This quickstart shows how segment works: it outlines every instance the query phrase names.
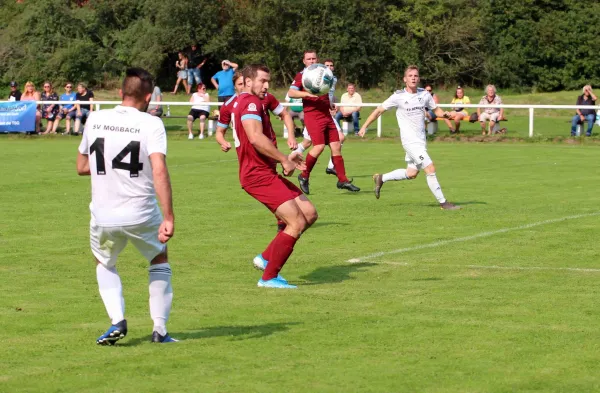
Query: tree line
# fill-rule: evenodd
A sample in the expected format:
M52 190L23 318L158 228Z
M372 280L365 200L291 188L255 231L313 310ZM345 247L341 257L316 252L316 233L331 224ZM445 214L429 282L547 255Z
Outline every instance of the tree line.
M275 83L282 86L289 84L296 72L302 68L301 57L304 49L316 49L321 59L332 58L336 64L336 74L342 82L355 82L362 88L378 87L389 90L401 85L402 70L409 64L417 64L421 69L422 80L437 86L467 85L474 87L492 83L499 87L543 91L579 88L585 84L597 85L600 81L600 40L596 39L595 27L600 26L600 3L575 0L221 0L91 0L84 2L77 0L0 0L0 74L3 81L83 81L98 87L114 85L128 66L142 66L158 76L159 83L174 83L176 53L196 41L209 59L204 78L207 82L224 58L242 64L264 61L271 69Z

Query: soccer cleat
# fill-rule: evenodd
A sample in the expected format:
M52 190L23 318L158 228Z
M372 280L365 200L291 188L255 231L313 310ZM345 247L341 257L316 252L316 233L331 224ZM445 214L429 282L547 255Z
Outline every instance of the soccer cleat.
M440 203L440 206L442 210L460 210L461 208L462 207L453 204L447 201L443 203Z
M337 188L340 189L345 189L352 192L356 192L360 191L360 188L352 184L351 180L344 182L337 181Z
M150 340L154 343L168 343L177 342L180 341L171 337L167 334L164 336L160 335L157 331L154 331L152 335L152 340Z
M253 264L255 268L255 269L259 270L264 271L267 265L268 261L263 258L262 255L263 254L258 254L253 260Z
M298 287L287 283L287 281L283 280L278 276L277 278L274 278L266 281L261 279L259 280L257 285L258 287L273 288L290 289L294 289Z
M253 264L256 269L259 270L263 271L265 270L268 263L268 261L263 258L262 254L258 254L253 260ZM278 279L286 283L287 283L287 279L286 281L282 276L278 274L277 279Z
M298 179L300 188L304 194L309 194L309 179L302 177L301 173L299 176L298 174Z
M381 188L384 183L381 174L375 174L374 173L373 178L375 185L374 192L377 200L378 199L380 198L380 194Z
M188 136L188 140L193 140L194 138L193 134L189 134Z
M325 169L326 174L337 176L337 172L336 172L335 168L328 168L330 167L326 168L326 171Z
M106 332L97 339L96 343L99 345L113 345L119 340L123 338L127 335L127 324L125 319L116 324L111 326Z

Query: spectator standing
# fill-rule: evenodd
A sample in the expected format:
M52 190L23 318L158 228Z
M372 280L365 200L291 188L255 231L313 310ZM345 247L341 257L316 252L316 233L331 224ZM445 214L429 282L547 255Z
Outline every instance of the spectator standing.
M197 92L193 94L189 101L194 104L192 107L188 115L187 120L188 130L189 134L188 139L194 139L192 129L193 123L195 119L199 119L199 127L200 133L198 139L204 139L205 120L209 115L210 109L209 105L201 104L210 101L209 95L206 92L206 86L202 83L197 86Z
M35 86L32 81L28 81L25 85L25 92L21 96L20 101L40 101L41 97L39 92L36 91ZM36 112L35 131L38 134L40 130L41 112L38 104Z
M361 106L341 106L338 112L336 113L335 118L339 125L341 119L351 117L353 122L353 126L355 135L358 135L359 129L359 117ZM349 83L347 87L347 92L341 96L341 104L362 104L362 99L359 93L356 92L355 84Z
M93 110L93 105L81 104L77 103L76 106L76 118L74 130L75 134L79 134L83 133L80 131L81 123L85 123L89 115ZM77 88L78 92L76 94L76 101L81 101L94 102L94 95L92 91L87 89L86 85L83 83L79 83Z
M429 84L425 85L425 90L430 93L433 98L434 103L437 105L439 104L439 96L433 92L433 90L432 85ZM427 120L427 121L431 122L433 121L437 121L436 118L435 112L430 108L426 108L426 112L425 113Z
M595 119L595 111L593 107L589 109L576 109L576 115L572 118L571 135L575 137L576 133L577 125L581 124L585 121L588 125L586 133L586 136L591 136L594 123ZM593 94L591 85L587 85L583 87L583 95L578 96L577 100L576 105L594 106L597 99L597 97Z
M55 122L59 109L59 104L43 104L41 112L42 112L42 118L47 120L47 126L46 131L41 134L47 134L53 131L53 123ZM58 101L59 97L54 90L51 82L45 81L43 87L44 90L41 95L41 101Z
M188 68L187 73L188 81L187 92L189 95L193 86L194 82L198 85L202 84L201 72L201 68L206 63L206 59L201 53L196 44L191 45L191 50L188 54Z
M491 134L496 123L504 119L504 108L477 108L478 117L482 128L482 135ZM501 105L502 103L501 97L496 94L496 89L494 85L488 85L486 88L486 95L482 97L479 103L480 105L484 105L488 104L493 105ZM486 130L486 121L490 121L489 131ZM507 129L503 129L499 132L505 132Z
M74 104L64 104L60 106L55 122L53 126L53 133L56 133L58 127L61 119L66 118L66 129L63 135L67 135L70 134L71 126L71 120L76 117L76 108ZM73 85L70 81L65 84L65 93L60 96L60 101L76 101L76 93L72 89Z
M455 92L454 98L452 100L450 104L459 105L454 107L452 111L449 113L452 120L448 119L443 119L449 127L450 133L454 134L460 131L461 120L468 117L469 115L466 109L460 106L462 104L470 104L470 100L469 97L464 95L464 91L461 86L458 86ZM454 123L454 126L451 124Z
M10 93L8 97L8 101L20 101L21 99L22 93L18 90L18 86L16 81L11 81L9 85L10 85Z
M188 86L187 80L188 74L187 67L188 69L188 57L182 52L178 52L178 59L175 64L178 70L177 75L178 78L172 94L176 94L180 83L182 82L186 93L189 91Z
M163 109L161 104L154 104L150 103L147 109L147 113L148 113L154 116L161 117L163 114ZM162 100L162 93L159 87L155 85L151 96L151 102L161 102Z
M238 67L238 63L233 63L228 60L223 60L221 64L222 66L222 70L216 73L211 79L212 84L218 91L218 102L225 102L229 100L235 93L233 81L234 74Z

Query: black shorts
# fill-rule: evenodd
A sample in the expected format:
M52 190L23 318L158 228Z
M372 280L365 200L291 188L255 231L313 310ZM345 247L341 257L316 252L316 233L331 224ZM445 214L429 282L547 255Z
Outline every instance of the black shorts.
M207 118L209 117L209 113L206 111L205 110L191 109L188 115L188 116L192 116L194 120L199 118L199 117L203 115Z

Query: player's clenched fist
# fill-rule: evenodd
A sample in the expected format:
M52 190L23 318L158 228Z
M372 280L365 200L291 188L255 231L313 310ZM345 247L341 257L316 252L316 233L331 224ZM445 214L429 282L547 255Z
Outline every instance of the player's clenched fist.
M168 220L164 219L159 228L158 238L161 243L166 243L174 234L174 221L172 220Z

